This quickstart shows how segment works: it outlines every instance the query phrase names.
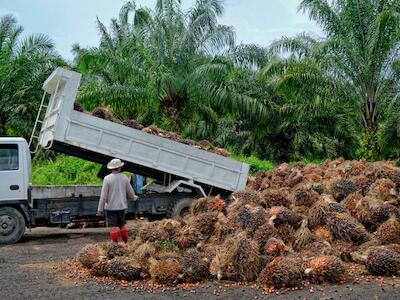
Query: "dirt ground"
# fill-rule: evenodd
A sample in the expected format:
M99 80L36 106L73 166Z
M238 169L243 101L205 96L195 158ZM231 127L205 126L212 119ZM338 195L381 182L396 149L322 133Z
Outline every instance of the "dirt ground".
M98 299L181 299L187 298L192 300L197 299L400 299L400 280L396 278L385 279L384 284L374 279L369 283L365 282L357 284L346 284L338 286L308 286L301 290L290 292L286 291L270 294L266 294L260 289L248 286L225 287L223 282L208 282L203 284L195 290L187 290L179 289L175 291L159 292L152 293L134 290L130 287L122 287L90 281L82 281L68 278L67 273L61 264L69 258L73 258L79 249L86 244L106 240L108 237L106 229L80 229L72 230L53 228L39 228L28 232L22 241L17 244L0 247L0 299Z

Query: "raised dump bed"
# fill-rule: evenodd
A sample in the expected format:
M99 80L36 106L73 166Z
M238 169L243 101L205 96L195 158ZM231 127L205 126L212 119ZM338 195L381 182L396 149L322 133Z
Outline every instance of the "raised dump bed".
M43 89L51 95L39 138L39 143L41 147L53 150L78 157L104 165L110 158L117 157L127 162L126 170L163 181L167 191L171 191L180 185L193 188L200 189L203 194L212 194L237 191L244 189L246 185L249 169L249 165L221 156L164 138L153 135L128 127L73 110L75 99L81 78L81 74L58 67L43 84Z

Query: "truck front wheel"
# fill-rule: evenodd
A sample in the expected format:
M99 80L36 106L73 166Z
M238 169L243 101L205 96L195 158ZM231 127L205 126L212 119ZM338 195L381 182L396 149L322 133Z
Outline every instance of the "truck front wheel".
M193 200L194 199L188 198L183 198L172 202L169 207L167 213L167 217L172 218L178 218L183 217L187 214L189 213L191 204L192 204Z
M9 244L16 243L24 235L26 226L24 217L22 215L18 210L12 207L0 207L0 244Z

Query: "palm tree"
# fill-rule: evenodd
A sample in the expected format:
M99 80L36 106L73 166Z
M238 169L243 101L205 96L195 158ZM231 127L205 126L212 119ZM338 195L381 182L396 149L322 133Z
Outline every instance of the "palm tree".
M388 100L398 101L394 96L398 94L399 84L399 79L393 70L393 65L399 55L400 23L400 1L376 0L335 0L331 1L323 0L302 0L299 9L308 13L310 18L318 23L326 33L326 38L319 41L314 40L310 37L303 35L295 39L284 38L275 45L275 49L283 50L296 55L301 58L313 55L316 63L320 65L328 76L337 82L341 82L347 85L347 98L352 100L359 110L360 122L363 126L368 148L376 148L377 134L382 117L394 106L386 106ZM299 69L296 76L303 79L303 83L317 89L321 86L313 69ZM309 49L314 49L310 54Z
M0 134L5 135L7 129L9 134L17 135L28 136L33 124L41 97L41 86L43 82L55 66L63 63L54 50L54 44L47 36L39 34L29 36L21 40L23 28L17 24L16 19L11 15L5 15L0 18L0 126Z
M187 11L183 10L179 0L158 0L154 10L143 8L137 9L133 0L122 7L119 18L112 20L110 31L98 20L101 41L99 47L91 49L81 49L75 45L78 68L86 74L88 79L80 94L82 101L89 106L97 105L102 101L114 108L121 117L138 117L146 122L171 122L171 128L176 130L197 111L212 113L211 100L204 97L203 85L195 79L197 69L201 66L211 63L214 56L220 54L234 44L234 34L232 28L218 24L217 19L224 11L220 0L198 0L192 8ZM163 113L167 120L156 116L158 111ZM129 22L131 13L134 17Z

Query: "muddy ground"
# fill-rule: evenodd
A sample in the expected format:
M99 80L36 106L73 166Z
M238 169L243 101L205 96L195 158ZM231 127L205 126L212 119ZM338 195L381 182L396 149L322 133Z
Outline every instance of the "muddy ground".
M53 228L39 228L28 232L21 242L14 245L0 246L0 299L118 299L214 299L400 299L400 279L387 278L383 284L376 280L354 284L346 284L338 286L308 286L301 290L288 292L283 290L277 294L265 294L262 290L248 286L226 287L220 282L210 282L203 284L196 290L161 291L152 293L141 291L137 291L129 287L122 287L90 281L84 281L68 278L67 272L62 265L68 258L73 258L79 249L86 244L106 240L108 237L106 229L78 229L72 230Z

